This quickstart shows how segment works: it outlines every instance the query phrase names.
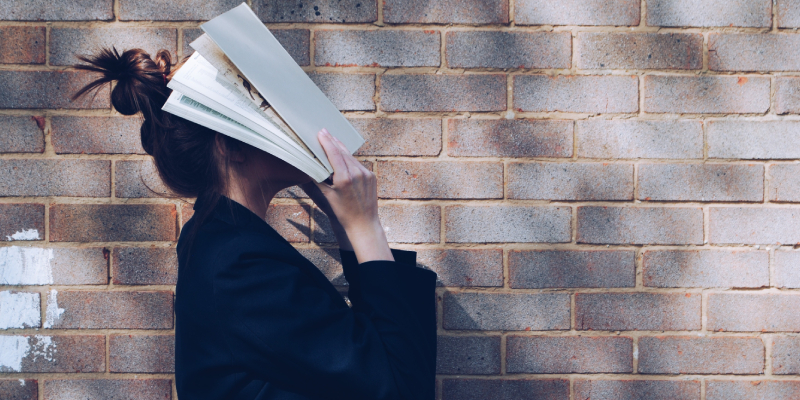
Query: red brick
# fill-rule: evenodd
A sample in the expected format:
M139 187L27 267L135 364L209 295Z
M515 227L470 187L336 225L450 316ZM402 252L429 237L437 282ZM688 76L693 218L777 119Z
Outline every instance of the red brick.
M717 244L727 243L736 244L742 243L751 244L800 243L800 209L792 208L772 208L716 207L710 209L710 242Z
M43 130L45 121L43 116L0 116L0 131L5 132L0 137L0 153L42 153L44 150L44 137Z
M3 358L0 370L7 372L40 373L61 372L65 373L94 372L103 372L105 368L105 337L101 335L88 335L48 336L36 335L34 336L0 336L0 348L7 349L15 349L19 351ZM19 354L22 358L15 358L15 354Z
M800 113L800 77L787 77L781 76L776 78L775 101L775 110L777 114L796 114Z
M697 381L638 380L637 380L575 380L575 399L604 400L700 400L701 383Z
M503 285L503 255L501 249L448 249L444 250L431 249L427 250L417 250L417 265L430 269L437 273L437 285L449 287L498 287Z
M373 100L375 89L375 75L371 74L349 74L327 73L309 73L308 76L338 109L342 111L346 111L375 110L375 104Z
M503 163L469 162L431 162L379 161L377 173L378 177L378 198L412 198L419 199L432 198L455 199L480 199L503 198Z
M184 224L190 220L194 214L193 204L191 203L185 203L181 205L180 209L181 213L181 224L180 229L182 229Z
M152 160L145 161L141 160L131 160L127 161L115 161L115 197L122 198L166 197L171 196L171 192L161 180Z
M797 354L800 354L800 338L796 337L773 337L772 364L773 374L784 375L791 374L793 375L800 374L800 359L798 359Z
M480 292L476 293L459 293L445 292L443 299L443 328L450 330L514 330L518 331L527 330L539 331L548 330L567 330L570 326L570 296L564 293L526 294L509 294Z
M38 400L38 381L31 379L2 379L0 382L0 397L7 400Z
M175 362L174 358L175 350L175 341L172 335L126 335L111 335L109 339L109 368L110 372L175 373Z
M701 326L701 296L698 292L694 294L630 293L580 293L575 296L576 308L576 330L603 330L607 331L654 330L664 331L687 330L699 330Z
M800 252L790 251L776 251L774 254L774 286L782 288L800 288Z
M800 307L800 296L788 293L782 294L714 293L708 296L708 329L715 331L747 331L770 332L785 331L796 332L800 331L800 315L796 312Z
M703 288L720 287L724 288L739 287L750 287L754 288L769 286L769 253L760 251L695 250L648 250L643 253L643 285L650 287L664 287L677 288L694 287Z
M171 329L173 325L173 293L165 291L138 292L116 291L112 292L90 291L65 291L57 292L53 289L48 296L46 315L45 328L62 329Z
M448 124L448 135L447 152L449 156L506 157L571 157L573 146L573 123L569 121L543 120L507 120L449 119Z
M647 4L647 26L684 27L696 26L701 27L770 27L772 20L772 2L768 0L719 0L715 1L705 0L649 0Z
M447 63L450 68L570 68L571 62L572 38L570 32L509 32L487 31L451 31L446 34L446 53Z
M17 160L0 160L0 196L64 196L87 197L109 197L111 193L111 161L91 160L43 160L39 159Z
M43 64L45 61L45 38L46 28L43 26L5 26L0 28L0 64Z
M798 132L800 125L797 121L713 121L708 123L708 158L768 159L793 159L800 158L800 136Z
M795 71L800 69L800 51L795 50L800 44L800 35L794 34L723 34L711 33L709 37L709 69L719 71Z
M365 138L366 142L354 155L359 156L436 156L441 152L442 144L442 124L440 119L397 119L375 118L352 118L348 120L356 130Z
M297 250L308 259L335 285L348 285L348 283L344 277L338 248L302 248Z
M56 116L51 118L51 140L56 153L65 154L86 153L90 154L99 153L124 154L146 154L141 145L140 132L142 121L140 117L90 117L68 116Z
M533 289L544 288L626 287L633 287L635 283L635 255L633 251L599 251L593 250L583 251L535 250L511 250L508 254L509 284L511 288Z
M557 2L546 0L517 0L515 4L515 23L519 25L611 25L624 26L639 25L640 15L640 2L635 0L565 0Z
M44 228L44 204L7 204L0 204L0 241L31 240L44 240L45 231Z
M769 188L768 192L769 200L775 202L800 202L800 182L797 182L796 178L800 173L800 165L796 164L774 164L769 166L768 172L769 182Z
M777 23L779 28L793 28L800 27L800 5L797 0L777 0L775 13L777 16Z
M633 200L633 176L634 168L632 164L608 163L509 163L507 171L507 196L511 199L572 200Z
M763 165L725 164L640 164L638 173L639 195L639 200L666 201L744 201L759 202L763 201L764 185L764 169Z
M252 6L257 15L265 22L308 22L331 23L367 23L377 21L377 0L348 0L333 2L314 0L305 1L301 3L289 2L277 2L269 0L254 0Z
M687 208L627 207L609 207L583 206L578 208L578 220L577 239L578 243L623 244L701 244L703 240L703 210L698 207Z
M315 34L315 65L320 66L340 66L405 67L440 66L440 31L404 30L317 30Z
M271 204L268 209L266 221L271 226L288 241L293 242L308 242L310 234L309 227L310 223L309 210L308 206L300 205Z
M567 207L533 206L499 205L489 206L449 206L445 208L446 231L446 242L475 243L527 242L563 243L571 240L571 221L572 209Z
M119 20L209 20L235 7L239 4L237 0L215 0L211 1L203 0L184 0L177 2L156 2L149 0L120 0L119 5Z
M388 23L442 23L465 24L504 24L509 22L509 9L508 0L383 0L383 20Z
M486 399L501 400L566 400L570 399L569 381L565 379L512 379L444 379L442 383L442 400L482 400Z
M379 216L386 235L389 242L404 243L438 243L440 240L441 210L440 206L428 205L384 205L379 207Z
M639 357L638 372L642 374L762 374L764 367L764 344L760 339L744 337L702 337L659 336L661 337L643 337L639 339Z
M152 248L122 247L113 249L112 254L112 277L115 285L175 285L177 281L177 273L178 267L177 254L175 248Z
M696 121L650 121L628 120L600 120L594 119L577 121L576 136L578 157L599 158L634 159L642 158L661 159L703 159L703 139L702 122Z
M66 0L55 2L44 0L33 0L29 1L17 1L6 3L3 8L0 8L0 20L13 20L42 21L47 20L68 21L91 20L110 20L114 18L113 5L113 0Z
M633 342L631 338L622 336L608 337L583 337L577 336L561 337L507 336L507 373L518 373L546 374L555 373L630 373L633 369Z
M657 76L649 75L644 77L644 111L648 113L764 113L769 109L770 97L770 78L755 76Z
M501 74L483 75L385 75L381 76L380 96L381 100L381 109L388 112L397 111L445 112L452 111L500 111L506 109L506 76Z
M154 57L159 50L166 49L173 55L177 55L177 29L163 28L109 27L101 27L99 28L52 28L50 32L49 61L50 65L73 65L81 62L76 56L93 54L102 48L109 48L113 46L121 52L128 49L141 48Z
M57 242L62 241L73 242L122 241L174 241L176 237L176 210L174 205L141 204L137 205L100 205L78 204L56 204L50 207L50 240Z
M95 95L89 95L73 102L69 98L87 84L99 77L97 74L83 71L11 71L5 70L0 72L0 92L5 93L0 98L0 108L17 109L62 109L78 109L82 108L103 109L110 109L110 99L108 86L104 85Z
M800 382L794 381L760 380L756 381L748 380L720 381L710 380L706 382L706 400L749 400L753 399L776 400L784 400L800 398Z
M170 379L121 379L117 380L107 379L88 379L72 380L50 379L44 382L44 400L68 400L83 398L89 394L97 397L90 397L94 399L134 400L143 399L170 399L172 394L172 384Z
M696 70L702 68L702 57L703 35L695 33L688 34L676 33L659 34L655 33L597 33L587 32L578 34L577 65L579 69L659 69Z
M548 112L558 111L563 112L602 113L633 113L638 111L638 78L634 76L590 76L560 75L556 76L542 75L516 75L514 79L514 95L513 108L519 111Z
M495 375L500 374L501 370L500 364L501 340L500 336L482 336L476 337L454 336L438 336L437 346L436 371L439 374L464 375Z

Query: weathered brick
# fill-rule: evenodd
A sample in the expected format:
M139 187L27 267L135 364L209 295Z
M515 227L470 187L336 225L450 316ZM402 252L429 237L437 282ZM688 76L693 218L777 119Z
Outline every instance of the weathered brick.
M17 160L0 160L0 196L64 196L87 197L109 197L111 193L111 161L91 160L43 160L39 159Z
M633 251L595 251L523 250L511 250L508 255L509 283L511 288L579 288L590 287L633 287L635 283L635 255Z
M347 285L348 283L344 277L338 248L306 248L297 250L308 259L335 285Z
M128 154L146 154L141 145L140 130L143 120L139 117L91 117L69 116L56 116L51 118L51 140L56 153L62 154L95 153Z
M0 247L0 260L4 261L3 268L0 272L0 280L6 285L106 285L108 281L108 269L107 250L99 247L89 248L49 248L12 246L10 247Z
M109 339L109 371L114 372L166 373L174 373L175 359L174 361L175 345L174 335L126 335L111 335Z
M435 156L441 152L442 144L442 124L440 119L398 119L376 118L352 118L348 120L354 128L365 138L366 142L354 155L359 156Z
M91 394L92 399L134 400L139 399L170 399L172 394L172 382L168 379L121 379L117 380L107 379L84 379L74 380L52 379L46 380L44 384L44 398L48 400L70 400L78 398L86 398L87 394Z
M63 329L169 329L173 327L173 293L168 291L132 292L116 291L112 292L90 291L65 291L57 292L53 289L48 296L44 328Z
M556 76L542 75L516 75L514 79L514 93L513 108L519 111L550 112L556 111L567 112L602 113L633 113L638 111L638 78L634 76L592 76L560 75Z
M375 105L373 98L375 91L375 75L371 74L349 74L327 73L309 73L308 75L311 79L336 107L343 111L366 110L375 110Z
M315 64L319 66L342 66L405 67L440 66L440 32L433 30L418 31L398 30L317 30L315 34Z
M276 204L271 204L267 212L266 219L267 223L271 226L288 241L293 242L308 242L310 234L310 219L308 206L302 205Z
M456 293L446 292L443 298L443 329L454 330L532 330L536 331L547 330L567 330L570 326L570 294L509 294L485 293Z
M447 63L450 68L571 68L572 38L570 32L509 32L487 31L451 31L446 34L446 53Z
M623 26L638 25L640 18L640 2L635 0L564 0L557 2L546 0L517 0L515 4L515 23L519 25L610 25Z
M283 189L276 194L275 198L308 198L307 194L298 186L294 186Z
M796 177L800 175L800 165L796 164L773 164L768 167L769 185L768 195L770 201L779 202L800 202L800 182L797 182Z
M506 109L506 76L501 74L483 75L382 75L380 93L381 109L385 111L411 111L434 112L461 111L500 111Z
M383 20L388 23L426 23L479 24L504 24L509 22L509 6L507 0L383 0Z
M625 207L607 207L584 206L578 207L577 228L577 242L582 243L625 244L701 244L703 240L703 210L698 207L689 208Z
M773 337L772 362L773 373L781 375L790 374L795 375L800 373L800 360L797 356L800 352L800 338L796 337Z
M638 174L639 200L666 201L744 201L759 202L763 200L764 184L764 169L763 165L728 164L680 164L640 164Z
M482 400L486 399L501 400L566 400L570 399L569 381L565 379L512 379L444 379L442 383L442 400Z
M36 336L0 336L0 348L12 351L0 359L0 372L46 373L53 372L73 373L84 372L103 372L105 368L105 335L86 335L52 336L34 335Z
M766 77L724 76L657 76L649 75L644 77L644 111L648 113L762 113L768 111L770 100L770 78Z
M5 26L0 28L0 64L43 64L45 61L45 38L46 28L43 26Z
M774 282L775 286L783 288L800 288L800 252L788 251L775 251L774 256Z
M571 209L566 207L497 205L489 206L449 206L445 208L446 234L446 242L488 243L507 242L569 242L571 238Z
M428 250L417 250L417 264L422 267L430 269L437 273L437 285L451 287L498 287L503 285L503 255L501 249L449 249L443 250L432 249Z
M177 281L177 274L178 266L176 249L172 248L152 248L122 247L113 249L112 254L112 278L115 285L175 285Z
M576 136L578 157L630 159L642 158L661 159L684 159L688 158L697 159L703 158L703 139L702 122L696 121L649 121L627 120L582 120L577 122L577 129Z
M21 1L5 2L0 10L0 20L15 20L42 21L46 20L63 21L90 20L108 20L113 19L114 15L113 8L113 0L66 0L55 2L40 0L34 0L30 1Z
M800 315L796 312L800 307L800 296L788 294L713 293L708 296L708 329L715 331L753 331L766 332L787 331L796 332L800 331Z
M526 157L571 157L573 146L573 123L569 121L541 120L507 120L451 119L447 121L448 129L447 153L451 156Z
M309 0L302 3L262 0L254 0L252 6L257 15L265 22L308 22L331 23L367 23L377 21L377 0L348 0L332 2L317 0Z
M764 344L760 339L743 337L694 337L660 336L658 337L643 337L639 339L639 357L638 372L644 374L759 374L763 372L764 366Z
M0 137L0 153L42 153L44 150L44 137L43 130L45 121L43 116L0 116L0 131L5 132Z
M0 330L11 329L38 328L41 326L40 293L17 291L7 291L0 291ZM9 260L4 260L5 264Z
M0 397L7 400L38 400L38 381L33 379L0 379Z
M800 3L796 0L777 0L775 13L777 16L777 23L779 28L793 28L800 27Z
M0 204L0 241L35 240L44 240L45 236L44 223L44 204L7 204Z
M696 33L668 33L664 34L652 33L599 33L587 32L578 34L577 59L577 66L581 69L661 69L694 70L702 68L702 57L703 35Z
M800 35L794 34L721 34L711 33L709 37L709 69L720 71L795 71L800 69L800 51L796 50L800 43Z
M633 342L631 338L622 336L608 337L585 337L578 336L562 337L508 336L507 341L507 373L538 373L542 374L553 373L630 373L633 369Z
M501 338L497 336L466 337L462 336L438 336L437 344L436 371L439 374L466 375L495 375L500 374L501 370L500 364Z
M440 240L441 210L440 206L428 205L384 205L379 207L379 217L389 242L404 243L438 243Z
M706 399L711 400L749 400L753 399L776 400L784 400L800 398L800 382L796 381L781 381L771 380L745 381L741 380L725 381L708 380L706 384Z
M776 78L775 101L775 110L777 114L796 114L800 113L800 77L788 77L780 76Z
M683 288L692 287L706 288L717 287L727 288L734 287L762 287L769 286L769 253L760 251L694 250L648 250L643 253L643 286L654 287Z
M171 192L161 180L152 161L134 160L127 161L115 161L115 197L122 198L166 197L170 196Z
M509 163L507 171L507 197L513 199L572 200L633 200L633 176L634 168L632 164L612 163Z
M148 0L120 0L119 5L119 20L209 20L235 7L239 4L238 0L184 0L177 2L156 2Z
M750 244L800 243L800 209L794 208L755 208L732 207L728 208L710 208L710 242L718 244L727 243L737 244L741 243Z
M503 198L503 164L496 162L433 162L379 161L377 170L378 182L378 198L418 198L471 199Z
M88 95L81 99L71 102L70 97L87 84L99 77L97 74L84 71L16 71L2 70L0 74L0 92L5 93L0 98L0 108L15 109L78 109L82 108L105 109L110 108L110 98L108 85L104 85L95 95Z
M604 400L700 400L701 383L697 381L638 380L637 380L579 380L575 381L575 399Z
M800 122L794 121L713 121L708 123L708 152L709 158L769 159L791 159L800 158Z
M647 0L647 26L682 27L696 26L701 27L770 27L772 20L772 2L768 0Z
M50 32L49 61L51 65L71 65L82 62L76 57L80 55L92 55L102 48L109 48L113 46L121 52L128 49L141 48L154 57L159 50L165 49L175 56L177 49L177 29L165 28L106 27L99 28L52 28Z
M120 205L56 204L50 207L50 241L85 242L108 241L174 241L176 237L176 210L174 205L141 204Z
M701 326L701 293L673 294L650 293L580 293L575 296L576 308L576 330L603 330L608 331L631 330L657 330L664 331L687 330L699 330Z
M306 66L310 65L310 31L307 29L271 29L270 32L287 51L300 66ZM195 51L188 45L204 33L201 28L190 28L182 30L183 40L183 55L188 56Z

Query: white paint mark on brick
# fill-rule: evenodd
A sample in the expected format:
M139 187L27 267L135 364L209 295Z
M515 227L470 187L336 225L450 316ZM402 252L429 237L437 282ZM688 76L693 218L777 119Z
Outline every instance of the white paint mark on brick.
M51 290L48 298L45 319L44 328L50 328L58 322L65 310L65 309L58 307L57 300L57 290Z
M41 238L39 233L37 229L28 229L19 231L10 236L6 235L8 241L21 240L40 240Z
M12 246L10 247L0 247L0 284L9 285L44 285L53 283L52 269L53 249L26 247Z
M25 380L23 379L19 379L19 383L20 381L21 386L25 386Z
M49 336L35 335L34 338L37 342L31 346L30 354L34 356L32 361L34 361L40 356L49 361L54 361L54 356L55 356L57 347L55 343L52 342L52 337Z
M28 293L20 292L2 291L0 294L0 329L34 327L38 328L41 322L40 309L39 293Z
M0 372L21 372L22 361L29 353L30 348L27 337L21 336L0 336Z

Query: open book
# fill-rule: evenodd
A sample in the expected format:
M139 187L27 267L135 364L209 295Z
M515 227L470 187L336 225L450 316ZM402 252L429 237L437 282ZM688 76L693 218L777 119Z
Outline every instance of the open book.
M317 138L317 133L324 127L353 153L364 143L364 139L296 63L245 3L201 25L205 33L189 45L196 51L171 79L167 86L174 90L164 105L163 110L229 136L267 152L292 165L319 182L324 180L334 172Z

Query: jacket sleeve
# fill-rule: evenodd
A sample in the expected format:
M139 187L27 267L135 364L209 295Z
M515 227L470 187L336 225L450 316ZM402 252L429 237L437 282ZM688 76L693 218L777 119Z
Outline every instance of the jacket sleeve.
M435 273L395 261L373 261L352 266L359 281L360 303L358 309L344 307L318 286L299 267L277 260L273 255L248 248L246 243L234 241L223 253L236 255L232 261L218 273L214 280L215 313L233 357L261 378L287 390L313 397L423 400L435 398L435 360L436 350L435 305Z

